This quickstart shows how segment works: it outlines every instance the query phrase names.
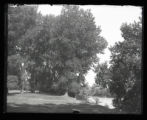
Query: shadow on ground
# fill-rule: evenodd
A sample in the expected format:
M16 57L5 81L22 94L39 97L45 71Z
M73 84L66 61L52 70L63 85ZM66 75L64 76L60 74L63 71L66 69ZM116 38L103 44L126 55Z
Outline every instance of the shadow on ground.
M14 96L18 94L21 94L19 93L7 93L8 96Z
M96 105L89 104L81 101L81 102L73 98L66 96L67 95L61 96L56 96L34 93L26 93L20 94L18 91L17 93L14 91L10 91L10 92L7 96L7 112L10 113L47 113L73 113L74 108L75 109L79 111L81 112L79 113L84 113L89 114L87 113L105 114L122 114L125 112L121 112L117 109L110 109L106 106Z
M85 114L91 113L104 114L102 113L107 114L107 113L110 114L119 114L120 112L118 110L114 109L109 109L103 106L97 105L81 104L60 104L62 105L50 104L36 105L24 104L20 104L8 103L7 106L7 112L15 112L32 113L73 113L73 109L76 109L80 111L80 113L87 113Z

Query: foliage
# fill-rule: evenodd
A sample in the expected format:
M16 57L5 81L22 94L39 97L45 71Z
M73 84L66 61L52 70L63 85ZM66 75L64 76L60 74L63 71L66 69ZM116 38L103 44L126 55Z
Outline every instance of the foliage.
M141 88L139 87L141 83L141 45L142 35L142 31L141 18L139 22L135 22L132 24L124 24L121 26L122 36L125 39L123 40L125 41L116 43L115 46L110 48L112 54L111 58L112 58L111 62L112 66L111 65L112 79L111 86L110 88L111 92L116 94L116 104L120 107L126 108L124 106L130 107L132 109L128 109L129 112L135 111L139 108L141 107L139 102L141 101L139 96L141 96ZM133 95L128 95L131 93ZM128 102L123 102L123 101L127 101ZM127 112L127 109L125 109L126 110Z
M16 68L19 79L20 85L21 83L21 75L23 75L21 68L21 64L24 63L25 63L26 68L27 66L28 56L21 54L24 53L24 54L26 53L21 51L22 49L20 45L21 42L22 44L22 39L27 31L33 27L34 27L36 23L37 7L38 6L25 6L27 5L21 6L17 6L9 5L8 8L8 68L8 74L14 74L13 72L9 73L14 67ZM11 64L12 60L13 61L13 65L12 66L12 62ZM26 47L28 47L27 45ZM25 47L25 44L24 45Z
M91 96L96 96L107 97L111 97L112 96L110 92L109 88L104 88L101 86L97 85L93 85L90 91Z
M80 85L80 84L75 81L74 81L70 83L68 87L68 95L71 97L75 97L79 92L81 86Z
M16 54L18 49L19 49L18 45L18 41L19 42L21 37L23 36L26 31L34 25L35 21L34 15L36 10L37 10L37 8L35 5L34 7L28 6L17 6L15 7L11 5L9 5L8 8L8 46L9 50L8 51L8 55Z
M125 96L123 101L122 102L122 109L126 111L128 111L134 113L141 113L142 106L142 102L141 99L142 101L141 93L142 95L141 90L141 82L139 82L135 83L135 84L131 90L129 90Z
M10 75L18 75L19 73L19 60L20 60L18 56L16 55L10 55L12 56L8 56L8 60L6 61L8 61L7 74Z
M108 87L109 83L110 83L111 75L110 71L108 67L107 62L100 64L98 64L95 69L96 74L95 83L104 88Z
M79 92L76 96L76 99L79 100L86 100L89 95L89 89L86 88L88 87L82 87Z
M24 70L26 66L25 65L23 69L21 65L24 61L25 63L25 59L23 59L19 54L16 54L8 56L8 60L6 61L8 61L7 68L7 75L9 76L10 75L14 75L18 77L18 85L19 87L18 88L20 89L24 87L23 84L23 80L25 80L26 76L26 72L25 74Z
M62 51L61 53L62 57L65 61L66 67L67 67L72 70L73 69L76 73L80 73L81 69L84 74L88 69L89 69L92 62L94 62L96 55L96 53L100 53L106 47L107 43L99 34L100 34L100 28L96 28L96 26L94 22L94 18L89 10L85 11L77 6L65 6L62 11L61 13L60 22L61 24L57 31L59 31L62 36ZM102 48L98 46L103 46Z
M8 36L9 54L19 54L21 58L25 61L26 70L31 73L31 77L30 81L31 91L33 92L36 88L37 83L39 83L39 89L47 91L56 91L60 92L59 88L64 90L63 91L67 90L69 86L74 80L79 83L84 83L85 77L84 79L84 74L88 71L93 63L96 62L97 58L96 53L102 53L104 48L108 45L104 38L100 36L100 31L101 33L100 27L96 27L92 13L89 10L85 11L78 6L74 5L72 6L68 6L64 6L60 15L55 17L51 15L43 16L39 13L37 13L37 6L21 6L13 7L9 6L8 19L9 22L8 27ZM14 53L10 53L12 48ZM72 89L71 91L74 91L76 94L76 91Z

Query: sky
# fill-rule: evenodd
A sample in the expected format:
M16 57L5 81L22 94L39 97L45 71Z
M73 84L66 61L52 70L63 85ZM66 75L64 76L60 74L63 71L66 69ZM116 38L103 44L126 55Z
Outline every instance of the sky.
M114 42L123 41L123 37L122 39L121 34L120 28L123 23L133 23L134 21L138 21L142 13L141 5L140 7L132 6L117 6L99 5L82 5L79 7L85 9L83 10L90 9L93 15L95 18L95 22L96 26L100 26L102 31L100 35L104 37L108 43L108 45L106 49L104 50L104 54L100 54L96 55L100 58L100 63L102 63L106 61L109 63L111 54L108 48L109 47L114 45L116 43ZM41 12L43 15L52 14L56 16L60 14L61 12L62 6L60 5L52 5L54 6L46 5L39 5L38 12ZM91 87L94 83L95 73L91 70L89 70L85 78L86 78L86 81Z

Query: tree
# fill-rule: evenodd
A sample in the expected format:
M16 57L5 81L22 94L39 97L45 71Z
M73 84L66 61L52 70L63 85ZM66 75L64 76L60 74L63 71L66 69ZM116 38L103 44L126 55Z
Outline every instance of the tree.
M32 93L35 89L35 85L37 82L41 84L40 88L43 89L44 87L47 91L54 90L51 88L63 88L65 87L68 91L68 87L72 81L79 83L84 82L84 74L90 69L91 65L95 62L97 57L96 54L101 53L106 46L107 46L107 42L104 38L100 36L100 31L101 33L100 27L96 27L94 22L94 18L89 10L85 11L77 6L73 5L74 6L64 6L62 10L61 15L55 17L50 15L48 16L42 16L41 14L37 13L35 8L28 9L26 13L29 12L30 14L30 9L34 9L31 13L32 17L31 16L32 22L29 23L29 19L27 23L32 25L22 34L17 45L18 51L21 57L27 59L26 68L31 74L31 78L30 83L31 83ZM29 6L20 8L19 9L30 7L31 6ZM19 14L24 14L24 12L20 12ZM22 23L26 23L26 21L21 21ZM43 81L42 78L46 78Z
M34 7L28 6L17 6L9 5L8 8L8 72L10 73L11 70L9 69L15 68L17 70L17 74L16 72L14 73L18 75L20 85L22 80L21 79L23 74L22 73L21 64L27 61L27 57L21 54L21 49L22 49L19 44L22 42L22 38L28 30L34 26L36 21L35 17L36 17L37 10L37 6L32 6ZM12 62L13 59L13 65L11 64Z
M84 79L82 79L85 73L90 69L91 65L95 62L97 57L96 55L97 53L101 53L103 50L107 45L107 43L104 38L103 38L99 35L101 31L99 26L98 28L97 28L94 22L94 18L90 11L91 10L83 11L85 10L79 8L79 6L64 6L61 12L61 14L59 20L59 24L57 27L57 31L55 35L56 37L57 35L57 41L59 45L58 48L60 51L60 57L62 65L64 65L62 69L64 69L64 73L67 73L67 71L72 73L72 76L69 76L65 75L69 81L72 81L72 77L76 78L75 79L75 80L79 80L80 82L84 82ZM63 74L62 72L61 70L61 74Z
M115 93L116 95L116 105L118 105L127 111L127 110L131 112L140 112L141 108L141 85L141 49L142 31L142 27L141 18L139 22L135 22L132 24L124 24L121 26L122 36L124 39L124 41L122 42L116 43L115 46L110 48L112 54L111 58L112 58L111 62L112 66L111 73L112 71L112 80L113 80L111 84L111 92ZM128 108L130 109L126 109L126 107ZM131 93L132 95L129 94ZM123 102L126 101L128 102Z
M111 74L107 64L107 62L100 64L98 64L95 69L96 74L95 83L104 88L108 87L111 77Z
M37 6L32 7L30 6L18 6L8 5L8 56L11 55L12 55L16 54L18 49L21 49L18 46L18 41L19 43L21 38L27 30L33 26L34 26L35 22L35 18L34 18L36 14Z
M55 47L57 45L51 43L53 38L51 38L52 34L51 29L53 29L55 27L51 25L54 24L56 20L55 20L54 16L48 16L44 17L40 15L38 15L36 19L36 26L35 26L31 29L29 29L23 37L21 43L20 42L22 56L26 56L28 59L28 66L27 70L30 71L31 75L31 79L30 82L32 90L32 93L36 88L35 89L37 82L41 84L49 83L51 84L45 84L50 86L47 87L50 87L57 76L56 66L55 66L58 61L61 62L57 59L59 58L57 53L55 52L58 52ZM42 81L38 81L38 79L36 78L41 78L41 80ZM45 86L46 91L48 91L46 87ZM43 78L45 79L42 80L42 77ZM41 89L43 90L42 87Z
M25 82L27 76L26 75L26 70L25 72L26 66L26 65L23 66L21 65L27 62L25 60L27 59L23 59L19 54L14 54L16 55L12 55L8 57L8 68L7 73L8 77L10 75L16 75L18 78L18 83L17 81L18 84L16 85L20 86L18 88L22 90L23 90L24 86L24 82Z

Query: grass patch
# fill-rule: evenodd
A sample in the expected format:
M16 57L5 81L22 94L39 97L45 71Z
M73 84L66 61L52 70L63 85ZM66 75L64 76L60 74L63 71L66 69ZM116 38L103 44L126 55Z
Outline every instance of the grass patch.
M28 113L32 112L39 113L72 113L74 108L80 110L80 113L110 113L115 114L120 113L118 110L114 109L110 109L106 107L98 105L91 105L75 99L67 96L55 96L40 94L29 93L25 93L21 94L12 94L14 95L9 94L7 97L7 112L19 112Z

